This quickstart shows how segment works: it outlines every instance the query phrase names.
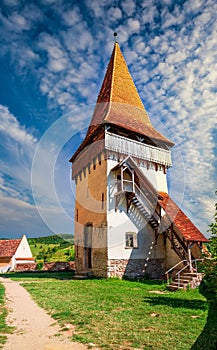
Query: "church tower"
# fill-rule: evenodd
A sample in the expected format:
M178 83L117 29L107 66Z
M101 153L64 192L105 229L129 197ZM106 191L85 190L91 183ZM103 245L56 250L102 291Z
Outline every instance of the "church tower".
M117 41L113 50L85 139L70 160L72 164L72 177L76 182L75 225L74 231L75 239L75 260L77 273L89 273L97 277L124 276L131 278L147 275L154 278L159 278L167 268L189 255L189 244L194 245L194 254L198 255L200 243L207 240L190 221L190 226L195 235L183 236L186 230L174 223L177 217L184 214L168 196L166 173L171 164L171 149L174 144L160 133L153 127L139 95ZM168 212L172 205L176 206L174 212Z

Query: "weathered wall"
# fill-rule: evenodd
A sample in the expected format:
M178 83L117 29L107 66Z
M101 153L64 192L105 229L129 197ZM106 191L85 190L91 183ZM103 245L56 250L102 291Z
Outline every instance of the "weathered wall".
M11 258L9 257L0 257L0 266L4 266L10 264L11 264Z
M75 241L75 250L76 272L92 272L94 275L99 276L101 270L104 276L106 275L107 257L107 183L106 174L107 168L106 159L98 157L95 161L91 162L90 166L85 168L83 172L76 178L76 194L75 217L75 227L74 231ZM89 232L85 235L85 225L91 224L93 228L89 227ZM89 265L87 262L87 257L85 257L89 253ZM89 249L88 253L86 248Z
M108 275L112 277L120 277L118 278L126 277L130 279L135 279L144 277L148 277L154 279L159 279L163 277L164 259L151 259L147 262L146 260L142 259L110 259L109 262L108 271Z
M75 269L75 265L74 261L70 262L50 262L52 263L45 262L43 266L42 271L72 271ZM26 263L24 264L16 264L14 271L37 271L37 263Z
M79 224L84 225L88 222L92 222L94 227L102 223L106 222L106 202L107 198L106 189L106 160L103 159L99 161L97 158L95 164L91 163L90 167L85 168L81 175L77 177L76 190L75 220ZM102 193L104 196L104 203L102 203Z

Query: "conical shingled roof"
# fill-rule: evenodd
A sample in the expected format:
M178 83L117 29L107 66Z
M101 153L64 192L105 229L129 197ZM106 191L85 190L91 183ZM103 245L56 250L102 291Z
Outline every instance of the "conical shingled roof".
M120 126L126 129L143 135L150 138L167 144L173 146L174 144L156 130L153 127L141 100L126 63L121 51L118 43L116 42L111 56L103 83L97 100L97 104L92 117L91 126L93 127L106 122Z
M143 105L126 63L119 46L117 42L116 42L113 50L104 80L96 103L110 103L110 108L108 112L104 118L104 120L113 122L112 121L113 114L111 114L112 110L111 109L112 103L116 104L120 104L119 109L119 113L124 104L129 106L133 113L133 106L135 109L139 109L141 114L131 115L131 119L137 119L149 126L152 127L151 123ZM96 125L103 117L102 115L98 115L97 110L95 110L93 116L91 124ZM127 109L127 106L124 107Z
M152 140L156 145L163 144L171 147L175 144L161 134L153 127L141 100L126 63L121 51L118 43L116 41L107 69L97 101L90 125L84 141L71 159L72 162L78 153L88 144L89 144L98 127L104 124L111 124L124 129L144 136Z

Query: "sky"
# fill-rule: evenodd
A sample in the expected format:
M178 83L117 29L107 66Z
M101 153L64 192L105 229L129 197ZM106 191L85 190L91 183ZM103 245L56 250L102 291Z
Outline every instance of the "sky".
M16 238L26 233L29 238L54 233L73 233L73 213L75 193L75 186L71 179L71 167L68 161L85 135L114 44L113 32L118 32L118 41L144 105L154 126L167 137L175 143L172 154L173 166L168 173L169 189L171 196L199 229L207 236L208 224L212 221L214 212L217 166L217 6L216 0L145 0L141 1L131 0L84 0L80 1L48 0L0 0L0 17L0 237Z

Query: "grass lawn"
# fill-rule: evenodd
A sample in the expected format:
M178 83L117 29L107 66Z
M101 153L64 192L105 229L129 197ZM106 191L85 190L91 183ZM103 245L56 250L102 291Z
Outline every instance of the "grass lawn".
M66 279L68 274L55 274L40 275L40 279L35 274L20 274L26 288L37 302L53 316L63 326L70 324L75 325L73 340L85 343L93 343L103 349L142 349L165 350L173 349L184 350L215 349L216 334L217 320L216 312L209 311L209 302L198 290L192 290L185 292L170 292L165 289L165 285L157 281L133 282L113 279L103 280L85 280L81 281ZM217 306L213 304L215 311Z
M7 311L4 305L4 300L5 292L4 288L2 284L0 284L0 348L2 348L6 341L6 334L11 332L11 327L8 327L5 322L6 317L7 315Z

